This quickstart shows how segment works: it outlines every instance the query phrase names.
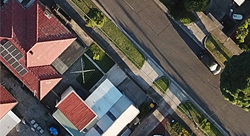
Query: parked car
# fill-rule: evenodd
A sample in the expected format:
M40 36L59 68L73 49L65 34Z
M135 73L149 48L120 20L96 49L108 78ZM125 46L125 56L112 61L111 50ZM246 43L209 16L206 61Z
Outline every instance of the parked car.
M214 59L207 51L202 51L201 53L200 51L199 58L205 65L206 65L213 74L214 75L216 75L220 73L221 72L221 68L220 66Z
M233 14L232 17L234 20L242 20L243 18L244 17L240 14Z

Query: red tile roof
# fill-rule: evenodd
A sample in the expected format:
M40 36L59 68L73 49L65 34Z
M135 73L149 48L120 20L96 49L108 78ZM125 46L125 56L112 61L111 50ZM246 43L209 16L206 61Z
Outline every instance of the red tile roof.
M10 0L2 6L1 9L0 41L3 45L6 41L10 41L24 56L18 61L29 71L25 75L21 76L1 57L0 58L1 62L14 74L36 95L39 100L43 98L40 96L45 96L46 94L40 90L41 86L41 80L48 79L59 78L60 76L52 67L51 65L54 60L75 40L74 36L68 31L66 27L61 24L55 17L52 13L50 20L44 14L45 6L43 5L37 0L28 8L30 9L26 9L16 0ZM56 85L52 84L51 83L51 87L46 86L45 88L52 88ZM34 52L32 57L30 51ZM47 89L45 92L49 92Z
M9 112L17 103L17 101L11 96L7 90L5 90L0 84L0 112L1 110L0 115L0 120L4 115L5 117L5 114Z
M75 126L80 132L89 122L91 122L96 116L96 114L83 102L79 96L78 96L73 92L71 92L66 98L61 101L57 107Z

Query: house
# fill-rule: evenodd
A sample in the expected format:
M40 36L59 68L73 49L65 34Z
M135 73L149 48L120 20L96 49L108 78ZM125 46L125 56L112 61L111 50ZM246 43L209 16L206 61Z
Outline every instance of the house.
M0 49L0 60L35 96L40 100L63 78L61 76L51 65L53 62L63 51L69 47L72 42L76 39L66 27L57 20L55 16L43 5L37 0L27 9L22 6L17 0L8 0L1 8L1 18Z
M53 114L53 117L68 131L71 135L80 136L84 134L83 132L88 128L93 126L93 124L95 124L97 120L96 119L97 116L86 104L78 95L72 87L70 87L62 94L61 99L61 101L56 105L57 109Z
M244 0L234 0L235 3L239 6L240 6L246 1Z
M21 120L10 110L13 109L17 103L17 102L11 94L4 88L0 85L0 118L0 135L3 136L7 135Z
M62 98L60 102L56 105L57 109L53 114L53 117L73 135L99 136L101 135L105 136L116 135L120 134L121 131L125 130L127 125L134 120L139 113L139 111L128 98L124 95L107 79L99 85L99 87L95 89L93 93L84 101L77 95L72 87L70 87L62 94ZM70 96L74 94L74 97ZM79 124L81 127L77 127Z

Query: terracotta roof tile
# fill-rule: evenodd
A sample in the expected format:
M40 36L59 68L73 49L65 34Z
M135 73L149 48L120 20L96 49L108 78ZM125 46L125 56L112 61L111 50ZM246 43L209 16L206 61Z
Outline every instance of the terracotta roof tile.
M1 110L0 114L0 118L1 120L3 116L4 117L6 113L8 113L17 103L17 101L11 96L7 90L5 90L0 84L0 112Z
M74 37L65 27L65 26L56 19L52 13L50 20L44 14L45 7L40 5L39 3L38 16L38 41L50 41L55 40L68 38L72 38ZM51 25L48 25L49 24Z
M83 102L79 96L78 96L73 92L71 92L65 99L61 101L57 107L75 126L80 132L89 122L91 122L96 116L96 114Z
M16 101L13 96L10 95L9 92L0 85L0 104L11 103L16 102Z
M2 44L7 41L9 41L24 55L19 61L28 71L25 75L21 76L1 57L0 58L3 64L25 84L37 97L40 100L40 80L58 78L61 76L49 65L74 41L73 35L52 15L49 20L43 13L45 7L37 0L33 4L29 9L23 8L20 3L16 0L10 0L1 7L1 26L0 41ZM62 41L61 46L54 46L53 49L49 50L53 55L49 56L50 60L47 62L44 60L37 60L37 58L33 58L38 62L31 67L27 67L27 54L32 47L37 46L46 46L51 44L51 42L57 42L57 40ZM40 44L41 40L42 41L48 41L45 43ZM48 57L42 57L44 59L48 59ZM60 48L63 47L63 49Z
M11 11L12 7L12 3L11 2L7 2L1 9L1 23L0 28L1 26L1 31L0 36L2 37L6 37L10 38L12 34L12 10Z

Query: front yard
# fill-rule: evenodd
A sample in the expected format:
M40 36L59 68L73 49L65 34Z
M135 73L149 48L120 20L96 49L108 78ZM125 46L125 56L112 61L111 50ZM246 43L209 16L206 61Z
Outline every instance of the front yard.
M140 69L143 65L145 61L145 58L127 37L117 28L115 24L113 24L108 18L102 27L103 28L99 28L108 39L115 44L117 48L118 48L126 55L128 59L132 61L133 65L134 63L136 67ZM96 6L89 0L72 0L86 15L90 10L92 8L96 8Z
M222 64L233 56L231 52L217 40L214 36L210 34L206 39L205 42L205 46L207 50L208 48L208 50L213 56L218 61Z
M96 64L106 73L110 70L109 69L113 67L115 63L100 47L96 44L94 42L90 47L88 51L86 53L91 59L92 57L93 62L94 60ZM96 57L99 57L95 59L94 59L96 55Z

